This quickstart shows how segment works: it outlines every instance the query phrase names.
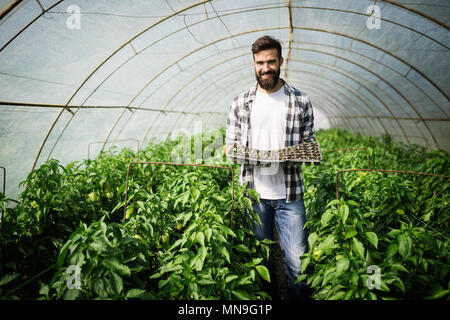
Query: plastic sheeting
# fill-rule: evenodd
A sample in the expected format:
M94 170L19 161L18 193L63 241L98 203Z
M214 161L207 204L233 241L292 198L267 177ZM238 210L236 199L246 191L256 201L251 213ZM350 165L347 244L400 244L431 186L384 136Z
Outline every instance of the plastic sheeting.
M224 0L201 1L77 0L66 1L44 0L0 1L0 165L7 169L6 195L15 199L20 191L18 183L24 180L29 172L51 158L58 158L62 163L94 157L104 148L125 146L138 150L152 139L163 140L175 133L193 134L197 131L224 126L231 99L255 83L250 46L259 36L267 34L282 40L284 61L281 74L283 78L309 95L313 104L317 128L339 127L366 135L389 134L396 141L421 144L430 149L450 150L449 101L449 31L450 5L448 1L432 0L373 1L355 0L276 1Z

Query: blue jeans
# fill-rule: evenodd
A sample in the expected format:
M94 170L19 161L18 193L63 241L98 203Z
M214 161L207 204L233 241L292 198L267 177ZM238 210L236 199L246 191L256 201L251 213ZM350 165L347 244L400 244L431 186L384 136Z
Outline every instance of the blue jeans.
M285 199L279 200L274 200L260 199L259 205L255 200L252 205L253 210L257 212L261 221L261 226L254 220L253 227L253 231L258 240L268 239L273 240L273 232L274 222L277 229L281 247L287 279L288 290L290 298L295 299L304 297L306 288L303 282L295 284L294 283L300 273L300 256L306 252L307 248L307 231L303 229L306 222L305 208L303 198L298 201L287 203ZM270 263L268 268L273 269ZM276 279L272 275L271 280Z

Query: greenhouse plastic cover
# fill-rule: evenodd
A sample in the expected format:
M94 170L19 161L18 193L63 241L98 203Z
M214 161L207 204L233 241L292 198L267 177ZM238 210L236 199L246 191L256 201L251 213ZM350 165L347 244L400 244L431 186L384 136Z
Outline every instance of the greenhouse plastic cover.
M318 0L312 1L238 0L189 1L171 0L76 0L66 1L44 0L0 1L0 166L6 169L6 197L17 198L20 191L18 184L32 171L50 158L56 158L63 164L96 156L103 149L129 147L135 150L144 147L153 139L157 141L172 137L174 133L196 134L207 129L223 127L232 98L256 83L252 62L251 45L261 35L270 35L282 41L284 62L281 73L283 79L308 94L313 104L316 129L334 127L376 136L388 134L396 141L450 151L449 102L449 34L450 2L437 0L368 1L360 0Z

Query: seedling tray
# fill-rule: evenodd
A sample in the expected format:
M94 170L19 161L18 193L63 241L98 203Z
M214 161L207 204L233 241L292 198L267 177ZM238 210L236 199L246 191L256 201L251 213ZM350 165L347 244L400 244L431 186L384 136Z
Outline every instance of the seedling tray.
M253 161L257 163L287 162L301 162L318 164L323 160L319 142L306 142L278 150L263 150L253 149L239 145L234 145L232 148L228 150L227 156L236 162L249 161Z

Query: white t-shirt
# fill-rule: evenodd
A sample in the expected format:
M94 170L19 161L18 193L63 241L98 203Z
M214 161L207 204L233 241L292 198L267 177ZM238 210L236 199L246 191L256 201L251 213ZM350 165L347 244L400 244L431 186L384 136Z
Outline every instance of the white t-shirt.
M250 139L249 143L251 148L262 150L277 150L285 147L286 124L286 97L283 86L277 92L269 94L257 91L255 99L252 106L250 117L251 126ZM266 168L257 166L254 167L254 176L255 188L261 199L269 199L273 200L286 198L285 176L282 167L277 163L273 163L270 167Z

